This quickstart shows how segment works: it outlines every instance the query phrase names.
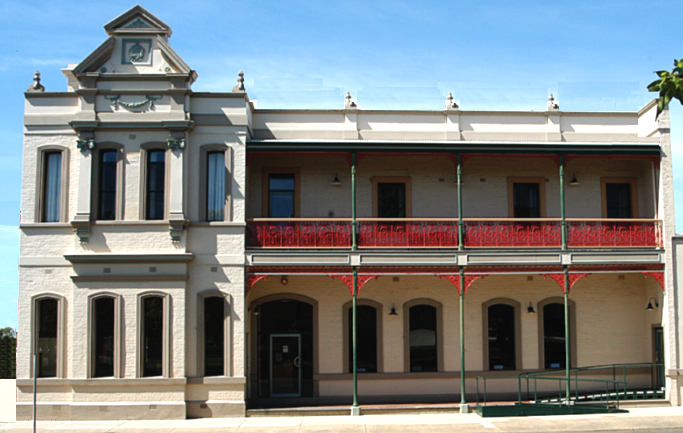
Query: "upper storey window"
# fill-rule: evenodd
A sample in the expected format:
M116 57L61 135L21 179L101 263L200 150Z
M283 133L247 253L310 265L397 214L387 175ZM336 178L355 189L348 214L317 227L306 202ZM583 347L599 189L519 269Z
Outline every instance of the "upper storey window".
M226 180L225 151L215 151L207 153L207 209L206 211L207 221L225 221Z
M43 177L42 211L41 220L44 222L59 222L61 213L61 196L62 174L62 152L45 152L43 158L43 166L44 164Z
M275 218L290 218L295 216L295 175L292 173L271 173L268 178L268 217Z
M116 220L117 182L117 166L118 154L116 150L105 150L100 152L99 169L99 200L98 219L103 220Z
M163 150L150 150L147 155L147 174L146 219L151 220L164 220L165 211L164 206L165 200L165 158L166 152Z
M637 218L637 207L636 178L602 178L603 214L603 218Z
M540 218L545 217L545 178L508 178L509 208L509 216L515 218Z
M373 183L373 215L378 218L407 218L411 217L411 179L407 177L377 177L372 179Z

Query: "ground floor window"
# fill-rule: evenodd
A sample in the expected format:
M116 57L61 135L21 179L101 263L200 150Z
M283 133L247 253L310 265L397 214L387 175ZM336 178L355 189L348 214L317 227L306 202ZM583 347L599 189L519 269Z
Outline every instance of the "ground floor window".
M357 357L356 364L358 373L363 373L378 372L378 366L377 309L369 305L357 305L357 345ZM353 337L352 333L353 329L352 325L353 321L353 311L350 307L348 310L348 366L349 364L348 372L353 372Z
M415 305L409 308L409 324L410 372L431 372L438 371L437 336L437 310L434 306L428 305Z
M488 335L487 339L488 345L488 358L489 370L515 370L517 366L516 363L516 335L515 307L507 304L500 303L488 306L488 324L487 322Z
M204 376L221 376L225 374L225 327L224 323L225 319L225 298L221 296L211 296L203 299L204 333Z
M142 299L142 365L143 377L163 376L164 340L164 299L160 296L147 296Z
M58 333L60 317L59 312L59 300L55 298L43 298L36 301L36 327L37 334L36 349L38 357L37 374L38 377L57 377L59 353L58 348Z
M93 377L114 377L115 352L115 306L116 302L114 298L109 296L102 296L93 300L92 305L92 322L93 344Z

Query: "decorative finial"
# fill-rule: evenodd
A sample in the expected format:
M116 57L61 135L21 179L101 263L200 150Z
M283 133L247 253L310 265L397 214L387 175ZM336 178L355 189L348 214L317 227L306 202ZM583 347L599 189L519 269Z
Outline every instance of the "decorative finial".
M44 86L40 83L40 72L36 71L33 79L33 83L27 90L27 92L44 92L45 90Z
M559 110L559 102L557 102L554 98L552 93L550 93L549 98L547 104L547 109L550 110Z
M356 103L352 101L350 91L347 91L345 98L344 108L353 108L357 107L357 104Z
M234 92L243 92L245 91L244 82L244 73L241 69L238 74L237 85L231 90Z
M459 105L455 102L451 92L449 92L448 96L444 99L446 99L445 106L446 109L458 109L459 107Z

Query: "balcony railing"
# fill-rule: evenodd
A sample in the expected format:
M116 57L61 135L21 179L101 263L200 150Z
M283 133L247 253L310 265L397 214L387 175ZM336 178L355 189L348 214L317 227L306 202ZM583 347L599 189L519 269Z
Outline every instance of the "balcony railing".
M641 219L613 219L609 220L603 219L567 219L567 242L569 247L599 248L604 247L663 247L661 220Z
M351 219L318 219L308 218L286 219L263 219L248 220L248 239L247 246L251 247L274 248L350 248L352 243L351 232Z
M379 247L438 248L458 248L458 219L380 219L358 218L358 247L373 248Z
M333 219L313 218L271 219L262 218L249 220L247 247L273 248L350 248L352 243L352 220L348 218ZM358 218L357 240L359 248L458 248L458 219L451 218L395 219ZM561 248L561 218L529 219L497 218L464 218L463 237L464 248L502 248L509 247L524 248ZM661 220L645 219L567 219L567 243L570 248L663 247Z
M465 218L464 243L466 247L561 247L561 219L515 219L511 218L501 219L484 218L480 219Z

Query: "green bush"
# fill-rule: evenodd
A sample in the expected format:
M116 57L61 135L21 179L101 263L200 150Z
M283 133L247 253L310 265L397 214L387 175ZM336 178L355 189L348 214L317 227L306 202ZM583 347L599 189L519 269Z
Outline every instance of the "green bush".
M0 329L0 379L16 379L16 332L11 328Z

